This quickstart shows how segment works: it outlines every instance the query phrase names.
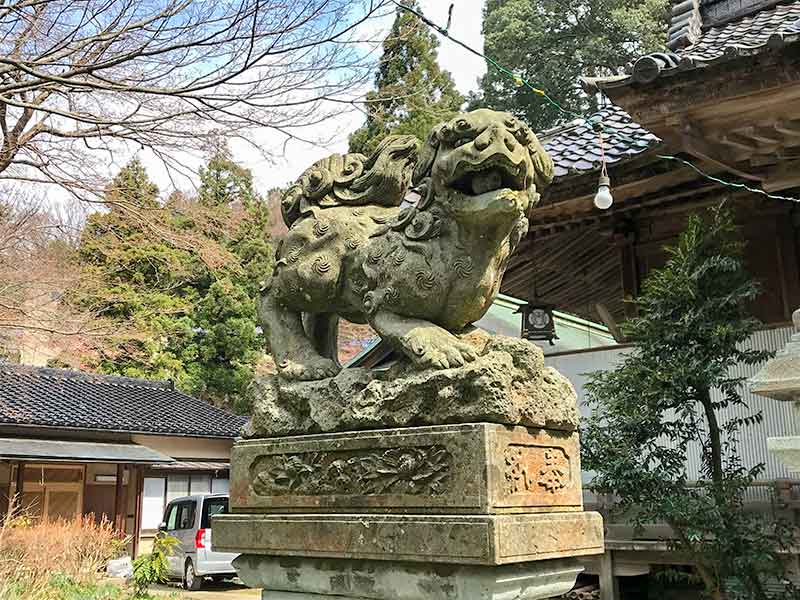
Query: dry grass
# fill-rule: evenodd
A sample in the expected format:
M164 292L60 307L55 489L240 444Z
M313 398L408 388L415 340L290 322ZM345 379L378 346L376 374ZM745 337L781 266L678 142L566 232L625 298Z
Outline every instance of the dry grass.
M36 522L12 509L0 525L0 600L52 600L59 597L72 598L76 588L83 586L94 586L102 578L107 561L118 556L123 552L126 540L122 539L109 522L96 523L93 517L84 517L70 521L48 521ZM99 594L94 596L99 599L111 596Z

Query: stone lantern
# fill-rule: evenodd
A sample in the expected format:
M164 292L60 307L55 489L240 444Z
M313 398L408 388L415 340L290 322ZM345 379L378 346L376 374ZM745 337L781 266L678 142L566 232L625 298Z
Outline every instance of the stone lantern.
M800 409L800 308L793 313L793 322L796 331L783 350L779 351L750 381L750 388L753 393L780 401L794 403L795 412ZM767 441L769 451L775 455L792 471L800 471L800 436L770 437Z

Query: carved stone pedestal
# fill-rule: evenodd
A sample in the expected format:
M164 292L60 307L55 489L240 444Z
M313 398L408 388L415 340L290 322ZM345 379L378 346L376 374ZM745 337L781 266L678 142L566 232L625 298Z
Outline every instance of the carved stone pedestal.
M324 598L386 600L480 600L504 599L533 600L560 595L571 589L582 568L575 559L552 560L495 567L457 566L406 562L327 559L293 559L248 555L243 555L234 561L241 578L249 585L271 591L264 595L265 600L320 600Z
M265 599L303 600L328 597L385 600L470 600L511 598L531 600L562 594L571 588L580 569L574 557L603 553L602 519L597 513L583 512L577 433L573 432L477 423L247 440L237 443L232 455L231 514L214 518L214 549L242 553L235 566L246 584L265 588Z

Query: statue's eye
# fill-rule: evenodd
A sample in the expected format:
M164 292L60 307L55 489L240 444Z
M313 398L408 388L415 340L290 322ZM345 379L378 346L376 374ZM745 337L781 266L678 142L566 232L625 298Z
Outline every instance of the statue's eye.
M459 119L456 123L456 128L461 131L465 130L469 128L469 124L467 120L463 119Z

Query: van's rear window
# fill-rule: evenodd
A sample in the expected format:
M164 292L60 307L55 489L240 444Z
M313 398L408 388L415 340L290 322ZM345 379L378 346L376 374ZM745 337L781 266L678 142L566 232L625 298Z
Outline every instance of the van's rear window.
M228 498L211 498L205 500L203 504L203 510L201 527L205 529L211 528L211 516L219 514L228 514L228 505L229 501Z

